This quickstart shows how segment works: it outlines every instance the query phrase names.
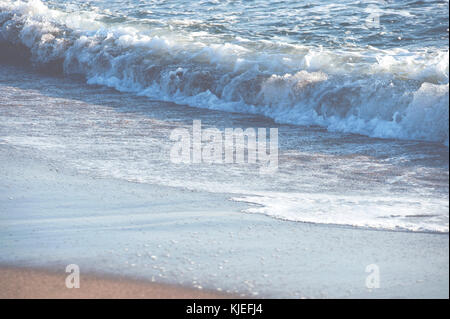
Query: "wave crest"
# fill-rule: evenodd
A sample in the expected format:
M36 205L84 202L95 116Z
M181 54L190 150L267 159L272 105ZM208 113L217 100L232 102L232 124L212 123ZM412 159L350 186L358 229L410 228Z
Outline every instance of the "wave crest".
M200 107L237 112L262 114L282 123L325 126L330 130L355 133L384 138L417 139L448 144L448 51L427 49L412 51L401 49L386 51L373 48L336 50L276 43L242 41L238 43L200 42L176 35L159 35L121 25L106 25L90 14L75 15L47 8L41 1L35 0L28 2L8 1L0 5L0 43L3 59L7 56L20 62L25 60L42 69L85 76L89 84L100 84L162 100Z

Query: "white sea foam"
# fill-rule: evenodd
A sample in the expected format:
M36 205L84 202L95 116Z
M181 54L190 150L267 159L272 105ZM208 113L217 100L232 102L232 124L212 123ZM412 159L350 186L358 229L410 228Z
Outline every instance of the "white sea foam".
M449 221L448 214L443 213L446 206L448 210L448 200L431 199L427 202L409 197L398 197L357 195L351 196L324 194L290 193L279 193L271 192L252 195L232 197L236 201L250 203L255 205L245 211L249 213L259 213L285 220L306 222L310 223L342 225L380 229L437 232L449 232Z

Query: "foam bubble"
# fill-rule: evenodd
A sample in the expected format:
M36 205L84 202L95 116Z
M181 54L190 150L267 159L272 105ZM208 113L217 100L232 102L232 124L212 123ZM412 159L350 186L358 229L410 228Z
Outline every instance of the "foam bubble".
M291 193L264 192L256 195L238 196L231 198L236 201L250 203L256 205L247 209L246 213L258 213L285 220L324 224L346 225L350 226L382 229L435 232L449 232L448 214L442 207L448 207L448 200L431 199L427 201L417 201L409 197L403 197L374 196L356 195L350 196L346 195Z

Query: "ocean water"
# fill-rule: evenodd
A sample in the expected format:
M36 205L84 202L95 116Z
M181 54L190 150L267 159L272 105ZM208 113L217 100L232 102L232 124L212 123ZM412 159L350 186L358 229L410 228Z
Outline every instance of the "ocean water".
M137 182L229 194L230 200L249 203L244 213L263 214L292 221L405 231L448 232L449 173L448 1L257 1L51 1L0 1L0 142L12 145L93 176L117 178ZM202 120L205 127L277 127L279 131L279 170L274 174L260 175L256 165L174 164L169 161L171 130L176 127L190 127L194 119Z

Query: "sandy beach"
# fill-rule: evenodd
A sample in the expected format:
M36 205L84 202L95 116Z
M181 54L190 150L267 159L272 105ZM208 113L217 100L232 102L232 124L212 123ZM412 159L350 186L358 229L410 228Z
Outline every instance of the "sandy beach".
M230 295L198 290L134 280L96 276L83 276L83 280L79 288L68 289L65 285L65 279L68 274L63 272L58 273L43 270L1 267L0 270L0 299L204 299L231 298Z

